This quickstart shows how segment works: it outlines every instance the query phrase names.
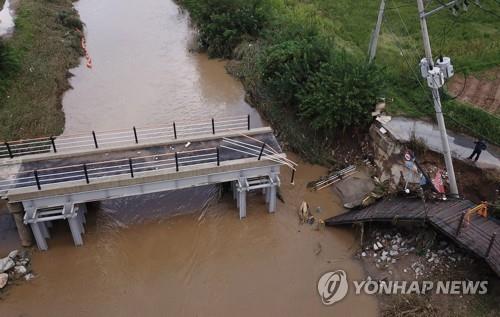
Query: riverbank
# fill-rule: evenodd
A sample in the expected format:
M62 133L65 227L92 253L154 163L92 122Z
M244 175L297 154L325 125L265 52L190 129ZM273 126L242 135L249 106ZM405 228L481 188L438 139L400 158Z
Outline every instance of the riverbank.
M210 6L203 0L178 0L190 12L194 22L199 28L200 46L212 56L235 59L229 71L244 83L249 99L289 141L291 148L311 160L323 163L332 157L330 151L340 146L352 137L364 133L378 97L385 97L389 114L434 119L434 111L428 89L422 88L415 79L414 73L418 63L409 68L408 59L417 61L421 39L414 9L407 5L397 6L388 10L376 64L384 69L362 67L366 64L365 48L368 44L371 30L375 22L378 4L372 1L364 1L351 6L348 0L328 4L318 0L306 2L258 1L220 1ZM478 16L482 10L476 7L460 16L464 23L457 23L446 14L430 24L432 39L439 45L439 52L453 54L457 70L476 72L498 64L500 47L488 39L498 33L494 31L499 22L487 14L480 15L481 26L470 26L472 15ZM443 103L449 128L478 137L483 137L491 143L500 144L500 118L481 110L459 102L450 96L444 96ZM475 39L473 48L467 44L470 27L490 30L481 38ZM458 31L449 33L447 41L442 41L441 31L453 24ZM400 19L405 25L407 34L398 34ZM240 12L248 12L249 19L239 19ZM373 19L370 19L368 9L373 9ZM347 75L340 64L350 69ZM471 47L465 51L456 47ZM382 81L382 88L377 84Z
M67 71L78 64L82 53L80 43L80 34L77 29L81 29L82 25L71 0L56 0L50 1L22 0L16 11L16 26L13 36L3 41L11 59L15 63L15 67L11 67L7 73L3 73L0 79L0 139L16 139L61 134L65 122L61 102L63 93L69 88L68 79L70 75Z

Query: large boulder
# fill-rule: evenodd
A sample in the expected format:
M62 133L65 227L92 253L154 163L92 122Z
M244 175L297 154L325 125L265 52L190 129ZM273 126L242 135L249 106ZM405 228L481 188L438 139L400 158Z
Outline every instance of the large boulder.
M15 262L10 257L7 257L0 259L0 273L3 273L9 270L15 266Z
M3 289L6 285L8 281L8 274L4 273L1 273L0 276L0 289Z

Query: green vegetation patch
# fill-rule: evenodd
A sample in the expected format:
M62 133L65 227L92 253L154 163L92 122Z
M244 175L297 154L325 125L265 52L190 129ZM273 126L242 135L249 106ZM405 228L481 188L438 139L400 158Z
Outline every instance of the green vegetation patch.
M23 138L59 134L64 126L64 116L61 105L62 93L69 88L68 79L68 69L78 65L79 57L82 53L80 45L80 32L76 29L81 29L82 25L71 0L22 0L19 5L15 22L16 28L13 36L0 44L0 62L7 71L0 71L0 138L5 139Z
M212 56L239 58L241 70L232 67L231 71L241 78L257 106L261 103L265 117L276 112L291 120L287 123L306 129L297 133L314 134L316 138L331 138L352 126L363 127L370 119L369 115L377 97L387 97L388 109L392 115L402 115L418 118L434 118L434 111L429 90L420 75L418 64L424 54L416 3L409 0L388 0L374 68L366 68L368 46L377 18L379 1L367 0L352 1L348 0L255 0L243 2L224 0L178 0L191 12L193 20L199 28L202 45ZM500 64L500 8L495 0L484 0L481 7L471 3L467 11L460 10L457 17L445 10L429 18L429 30L435 58L442 54L452 57L456 72L469 73L481 71ZM443 109L448 119L448 126L472 135L481 136L494 143L500 143L500 119L479 109L474 109L451 98L444 92ZM233 23L228 26L228 20L238 19L238 8L252 8L253 15L259 18L251 20L251 28ZM215 30L219 37L226 32L238 35L228 40L211 40L205 35ZM352 76L337 61L340 55L351 69L355 79L348 80L345 75ZM439 3L431 3L428 10ZM366 72L376 72L369 76Z

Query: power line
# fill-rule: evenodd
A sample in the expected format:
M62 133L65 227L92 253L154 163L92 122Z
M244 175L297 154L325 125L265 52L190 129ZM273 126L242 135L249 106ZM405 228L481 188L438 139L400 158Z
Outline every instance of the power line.
M407 66L415 77L421 89L423 90L424 94L431 104L434 102L434 96L430 96L426 88L422 82L420 76L416 72L414 68L410 62L410 58L406 55L405 51L401 45L401 41L398 35L391 28L389 23L384 24L395 40L396 45L400 51L403 58ZM458 125L473 133L473 134L482 138L486 140L490 143L498 145L497 143L491 140L475 130L464 124L458 121L452 117L445 113L443 109L441 109L442 113L449 119L450 119ZM410 36L408 29L400 13L399 16L408 36ZM419 110L417 105L410 101L410 102L416 106L416 110L422 114L428 114ZM386 22L388 20L386 16Z
M500 19L500 15L493 11L489 9L483 7L482 5L475 2L473 4L485 12L486 12ZM500 5L500 1L497 0L497 1Z

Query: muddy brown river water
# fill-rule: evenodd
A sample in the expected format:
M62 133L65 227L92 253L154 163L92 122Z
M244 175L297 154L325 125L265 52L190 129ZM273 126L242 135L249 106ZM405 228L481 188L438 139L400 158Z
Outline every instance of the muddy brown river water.
M84 247L74 248L68 228L61 224L54 227L47 252L33 251L32 263L36 278L10 287L0 298L0 316L319 316L376 316L378 312L377 301L372 297L354 295L352 289L344 300L331 306L323 306L317 292L317 281L324 272L339 269L345 270L351 280L363 278L362 266L351 258L358 243L350 229L327 229L315 230L311 225L298 223L297 208L305 198L314 210L321 205L322 212L314 215L323 219L341 212L341 201L329 190L313 193L306 190L306 183L327 173L324 168L307 164L290 153L291 157L300 163L295 185L289 184L290 172L282 168L282 193L285 203L279 202L276 214L268 214L262 196L254 193L249 196L247 218L240 221L235 204L227 193L219 200L217 187L207 187L96 203L90 208ZM251 114L254 126L262 124L257 112L245 103L241 84L226 74L223 61L209 60L205 55L189 53L188 48L193 35L187 18L171 0L126 1L122 0L81 0L76 6L86 24L88 47L95 67L90 70L83 65L73 71L71 82L74 88L65 94L66 134L85 131L124 128L132 126L169 124L173 120L198 120L213 116ZM3 228L1 254L14 245L10 228Z

